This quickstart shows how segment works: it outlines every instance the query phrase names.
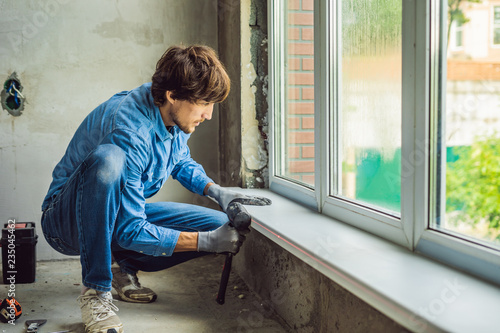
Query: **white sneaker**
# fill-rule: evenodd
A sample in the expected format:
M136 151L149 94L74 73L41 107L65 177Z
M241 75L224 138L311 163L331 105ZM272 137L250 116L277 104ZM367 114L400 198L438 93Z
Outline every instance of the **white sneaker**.
M112 297L111 292L99 293L95 290L89 289L82 295L77 298L81 309L82 316L82 320L85 326L85 333L123 333L123 326L119 318L115 313L118 309L112 302Z

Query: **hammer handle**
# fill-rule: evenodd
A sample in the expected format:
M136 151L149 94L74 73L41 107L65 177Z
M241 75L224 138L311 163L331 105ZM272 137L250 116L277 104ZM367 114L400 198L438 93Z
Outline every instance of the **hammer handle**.
M238 202L232 201L228 206L226 212L230 221L230 224L234 227L239 231L245 230L250 226L251 222L251 217L244 207ZM233 255L232 253L228 253L226 257L221 277L221 280L218 294L216 300L218 304L223 305L225 302L225 295L226 291L231 270Z
M229 253L226 257L221 277L221 280L218 294L216 300L218 304L223 305L225 302L225 296L229 278L231 270L233 254Z

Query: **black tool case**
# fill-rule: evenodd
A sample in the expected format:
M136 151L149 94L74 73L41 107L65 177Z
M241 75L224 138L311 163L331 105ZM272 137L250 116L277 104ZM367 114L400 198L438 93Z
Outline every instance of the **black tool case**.
M2 231L2 236L0 241L2 248L2 262L3 280L4 284L31 283L35 281L36 269L36 245L38 237L34 222L18 222L14 223L10 222L4 224Z

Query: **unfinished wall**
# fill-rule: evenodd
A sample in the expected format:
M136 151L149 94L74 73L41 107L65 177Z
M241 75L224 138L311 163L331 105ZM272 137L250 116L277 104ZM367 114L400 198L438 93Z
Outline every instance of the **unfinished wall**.
M267 2L263 0L244 0L240 1L224 0L219 0L219 53L227 68L232 81L232 89L227 101L221 105L221 112L220 125L221 177L222 185L255 188L268 187L268 118L267 91L268 73L267 20Z
M231 90L226 100L219 106L220 114L220 126L221 130L219 134L220 138L220 178L222 186L241 186L241 88L241 50L240 1L226 0L218 0L218 38L219 56L226 68L231 81Z
M34 221L40 229L40 207L51 180L51 172L62 156L72 135L81 121L91 110L117 92L132 89L145 82L150 81L156 62L169 45L181 43L204 43L217 49L217 0L120 1L16 0L0 0L0 84L15 70L23 85L27 103L21 116L15 117L0 109L0 223L6 223L10 217L20 221ZM190 141L192 156L204 165L208 174L218 180L218 113L214 112L213 119L196 130ZM171 200L193 202L197 200L176 182L169 181L154 200ZM61 258L46 244L39 228L38 259Z
M241 128L242 142L242 187L255 188L263 188L268 187L268 106L267 102L268 62L267 29L267 2L260 0L241 1L241 38L242 42L241 51L241 101L242 124Z
M258 232L254 230L247 237L245 244L235 257L233 263L235 269L252 290L260 295L262 302L253 304L252 308L238 318L239 332L258 332L263 322L263 318L275 313L283 319L283 323L291 332L312 333L355 332L408 333L406 329L373 308L316 270L288 252Z

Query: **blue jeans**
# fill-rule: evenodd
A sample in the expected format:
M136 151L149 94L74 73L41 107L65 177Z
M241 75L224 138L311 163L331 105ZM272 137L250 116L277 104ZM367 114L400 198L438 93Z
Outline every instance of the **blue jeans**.
M124 151L115 145L103 144L93 151L75 171L59 193L53 197L50 204L42 215L42 228L46 240L55 250L66 255L80 255L82 270L82 283L87 287L101 291L110 291L112 278L111 263L113 256L124 271L135 274L138 270L149 271L156 271L165 269L208 253L201 252L183 252L175 253L171 256L156 257L124 249L114 242L115 222L120 205L120 193L126 185L126 157ZM182 231L205 231L214 230L228 221L227 215L222 212L194 205L170 202L146 203L145 212L148 222L161 227Z

